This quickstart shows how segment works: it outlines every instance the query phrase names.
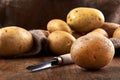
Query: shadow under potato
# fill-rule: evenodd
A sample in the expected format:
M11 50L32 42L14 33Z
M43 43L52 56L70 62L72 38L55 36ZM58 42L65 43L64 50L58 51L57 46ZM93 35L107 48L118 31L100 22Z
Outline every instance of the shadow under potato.
M115 51L115 57L120 57L120 48L116 48Z

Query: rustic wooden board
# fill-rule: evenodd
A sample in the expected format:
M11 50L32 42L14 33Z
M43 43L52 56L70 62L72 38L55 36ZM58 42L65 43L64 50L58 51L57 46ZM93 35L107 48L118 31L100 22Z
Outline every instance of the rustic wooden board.
M114 58L112 62L108 65L102 69L97 71L87 71L81 68L74 64L62 66L57 67L50 69L45 70L33 73L25 69L28 65L35 64L41 62L46 61L52 58L53 57L42 57L38 58L34 57L35 58L27 58L11 59L0 59L0 80L120 80L120 58Z

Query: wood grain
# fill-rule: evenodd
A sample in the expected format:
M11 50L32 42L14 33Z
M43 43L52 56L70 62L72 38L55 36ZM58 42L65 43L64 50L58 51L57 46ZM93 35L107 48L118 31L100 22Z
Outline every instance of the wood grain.
M81 68L74 64L68 65L60 66L45 70L37 72L35 72L33 73L25 69L28 66L32 64L35 64L41 62L46 61L52 58L53 57L39 57L39 58L34 57L32 58L27 58L11 59L0 59L0 80L120 80L120 75L119 77L120 73L120 58L114 58L112 62L108 65L102 69L97 71L87 71Z

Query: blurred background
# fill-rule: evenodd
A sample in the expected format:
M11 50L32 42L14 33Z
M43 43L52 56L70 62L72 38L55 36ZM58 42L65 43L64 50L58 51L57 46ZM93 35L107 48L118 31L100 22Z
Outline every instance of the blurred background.
M30 29L46 29L46 26L49 20L56 18L61 19L65 21L66 21L66 17L69 11L74 8L79 7L91 7L96 8L102 11L105 17L106 22L112 22L119 23L120 25L120 0L0 0L0 23L2 27L6 26L10 26L14 25L25 28L29 30Z

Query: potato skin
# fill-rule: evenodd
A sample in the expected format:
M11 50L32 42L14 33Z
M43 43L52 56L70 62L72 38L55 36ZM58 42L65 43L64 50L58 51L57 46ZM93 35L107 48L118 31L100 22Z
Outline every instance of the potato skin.
M72 30L71 29L66 22L60 19L53 19L49 21L47 25L47 29L50 33L54 31L65 31L69 33L72 33Z
M17 56L21 55L28 51L32 48L33 42L32 36L30 32L22 28L15 26L10 26L0 29L0 56L6 57L10 57Z
M103 14L100 10L92 8L82 7L77 7L79 8L75 8L70 11L67 15L67 22L68 24L71 28L72 29L78 32L83 33L88 32L99 27L104 23L105 19Z
M118 28L114 31L113 35L113 39L114 38L120 39L120 28Z
M103 29L102 28L98 28L94 30L90 33L94 32L92 33L95 34L100 34L106 37L108 37L108 33Z
M95 69L99 69L103 67L109 63L110 63L113 58L115 52L114 47L112 43L109 39L102 35L98 34L96 34L90 33L77 39L73 44L71 48L71 52L70 50L71 56L72 58L75 63L81 67L87 69L91 69L91 70Z
M70 51L71 46L76 39L75 40L75 36L74 38L70 33L63 31L56 31L52 32L51 34L49 34L48 38L49 46L50 50L55 54L60 55L69 53Z

